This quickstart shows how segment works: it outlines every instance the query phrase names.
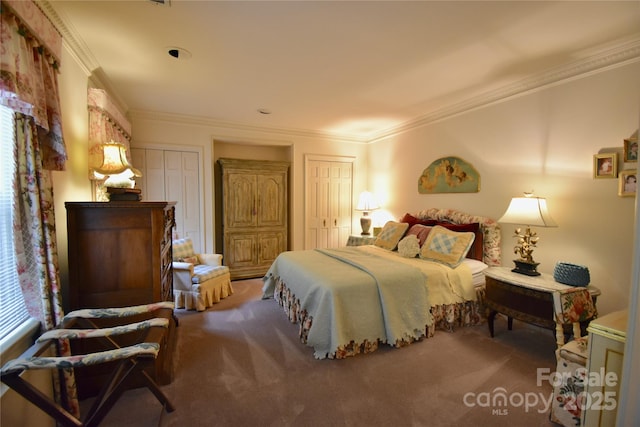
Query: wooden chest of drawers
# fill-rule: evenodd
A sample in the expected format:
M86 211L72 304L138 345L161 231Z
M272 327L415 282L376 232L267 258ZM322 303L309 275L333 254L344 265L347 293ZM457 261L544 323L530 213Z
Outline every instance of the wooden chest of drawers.
M166 202L67 202L69 282L69 301L65 310L69 311L84 308L103 308L132 306L161 301L173 301L172 242L172 232L175 224L174 203ZM158 384L169 384L173 379L173 362L172 357L176 343L176 323L173 317L155 364L146 370ZM112 368L108 363L76 370L78 395L82 399L96 394ZM90 353L107 350L102 343L86 341L73 349L74 353ZM121 346L134 344L131 337L124 336L113 338ZM117 321L96 321L100 327L115 326ZM148 316L142 316L138 319L126 319L130 322L142 320ZM142 384L131 384L136 387Z
M69 273L69 309L117 307L137 305L165 300L173 301L172 248L172 232L174 225L174 204L169 202L67 202L67 212Z

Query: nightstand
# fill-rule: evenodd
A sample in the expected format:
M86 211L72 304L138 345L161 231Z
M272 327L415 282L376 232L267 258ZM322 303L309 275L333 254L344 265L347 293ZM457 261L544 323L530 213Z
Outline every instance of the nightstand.
M524 322L552 330L558 331L564 325L557 325L554 306L554 295L561 291L571 290L576 288L556 282L551 274L543 274L536 276L529 276L513 272L507 267L493 267L486 270L485 274L486 284L484 305L489 309L488 320L490 335L494 337L494 319L497 313L502 313L508 317L508 329L512 330L512 322L514 318ZM587 287L595 306L598 297L601 293L597 287L591 285ZM557 336L558 348L564 343L564 337ZM586 329L588 321L581 326Z
M346 246L355 246L370 245L374 244L377 238L373 236L369 235L368 236L362 235L351 235L348 239Z

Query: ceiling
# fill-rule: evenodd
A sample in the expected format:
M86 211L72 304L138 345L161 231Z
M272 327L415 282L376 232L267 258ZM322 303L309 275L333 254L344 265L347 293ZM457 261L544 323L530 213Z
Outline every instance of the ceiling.
M129 114L166 114L176 118L197 118L233 126L274 128L282 130L335 135L368 141L412 124L433 120L566 78L640 58L640 1L495 1L387 1L202 1L172 0L164 6L148 1L46 1L39 2L64 36L67 45L96 80L112 94ZM170 48L185 48L192 56L175 58L167 53Z

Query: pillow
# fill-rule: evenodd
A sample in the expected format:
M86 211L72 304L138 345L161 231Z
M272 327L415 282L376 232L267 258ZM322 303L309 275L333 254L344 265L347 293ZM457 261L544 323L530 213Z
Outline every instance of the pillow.
M407 236L410 235L414 235L418 238L420 247L422 246L426 240L430 232L433 227L420 224L413 224L407 232Z
M470 249L467 254L467 257L475 259L483 259L483 246L482 231L479 223L459 224L444 222L438 222L437 225L440 225L448 229L453 231L464 232L474 232L475 236L475 239Z
M455 268L463 261L475 238L474 232L463 232L453 231L441 226L435 225L429 234L426 241L423 245L420 252L420 258L441 263L450 267Z
M394 250L400 240L404 235L409 225L408 223L400 223L393 221L388 221L378 235L374 244L379 247L390 250Z
M428 219L424 219L418 218L408 213L406 213L400 221L400 222L404 223L408 223L410 227L416 224L431 226L436 224L438 220Z
M409 258L415 258L419 254L420 250L420 243L418 237L414 235L408 235L402 238L398 244L398 252L401 256Z
M172 249L173 253L172 255L173 261L179 261L184 258L191 257L195 255L193 244L191 238L185 238L173 240L172 245Z
M199 263L198 257L195 254L194 256L188 257L184 257L179 259L180 262L190 263L191 264L198 265Z

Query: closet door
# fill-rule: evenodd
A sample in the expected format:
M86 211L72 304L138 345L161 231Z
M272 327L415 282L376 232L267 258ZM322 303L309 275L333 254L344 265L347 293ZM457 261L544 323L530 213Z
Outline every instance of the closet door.
M307 240L306 248L329 248L329 229L327 227L330 215L329 210L330 205L329 201L330 187L329 173L330 167L330 162L315 161L308 164L306 189L307 189Z
M331 169L331 196L330 200L331 208L331 247L345 246L351 233L352 215L352 164L343 162L332 162Z
M199 153L190 151L131 148L133 166L141 170L143 176L135 181L141 190L143 201L176 201L175 212L176 225L173 236L192 238L195 252L200 252L203 247L203 239L200 222L202 206L200 202L200 170Z
M164 178L165 196L167 200L176 201L176 222L176 233L182 238L190 237L194 243L194 249L200 248L200 212L199 189L199 173L198 154L194 152L165 151L164 155L165 173Z
M321 160L308 160L306 164L306 226L305 249L341 247L345 245L351 232L352 182L352 162Z

